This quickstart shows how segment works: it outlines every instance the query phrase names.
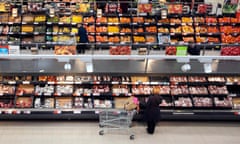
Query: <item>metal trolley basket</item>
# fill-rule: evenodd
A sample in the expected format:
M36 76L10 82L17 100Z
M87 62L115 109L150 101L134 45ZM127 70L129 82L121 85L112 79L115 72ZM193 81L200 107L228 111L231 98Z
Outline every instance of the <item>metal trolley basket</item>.
M131 128L132 121L134 114L135 116L136 110L129 111L116 109L106 109L99 112L99 124L100 128L99 135L104 135L104 133L110 130L126 130L130 135L130 139L132 140L134 139L134 135L130 128Z

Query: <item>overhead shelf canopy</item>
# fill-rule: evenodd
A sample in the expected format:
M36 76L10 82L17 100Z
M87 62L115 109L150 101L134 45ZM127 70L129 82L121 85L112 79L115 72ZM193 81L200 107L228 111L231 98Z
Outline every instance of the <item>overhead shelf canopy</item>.
M46 74L67 73L74 73L78 74L91 73L106 73L117 74L121 73L130 74L192 74L201 74L206 72L204 65L211 68L210 73L213 74L240 74L240 57L234 56L210 56L185 56L181 57L177 56L141 55L122 56L92 55L78 55L74 56L56 55L19 55L15 56L1 56L0 63L0 73L4 74L21 73L31 73L38 74L42 73ZM190 69L186 70L182 69L186 67ZM89 71L89 66L93 68Z

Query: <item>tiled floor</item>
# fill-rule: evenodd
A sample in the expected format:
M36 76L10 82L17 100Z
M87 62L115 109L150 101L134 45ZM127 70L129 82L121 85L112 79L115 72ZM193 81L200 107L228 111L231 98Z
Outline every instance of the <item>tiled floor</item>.
M240 123L234 122L166 122L160 122L158 126L154 135L150 135L145 132L145 127L143 123L135 122L132 129L135 133L135 140L130 140L128 135L124 132L117 131L108 133L102 136L101 137L98 133L99 130L97 122L69 121L32 121L34 122L29 121L25 122L21 121L12 121L8 122L4 121L0 121L0 144L240 144Z

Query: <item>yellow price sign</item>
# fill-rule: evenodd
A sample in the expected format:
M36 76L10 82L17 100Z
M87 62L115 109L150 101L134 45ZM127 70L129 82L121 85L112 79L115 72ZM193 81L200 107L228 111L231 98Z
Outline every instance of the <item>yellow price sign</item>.
M5 3L0 3L0 12L5 12L6 11L5 7Z

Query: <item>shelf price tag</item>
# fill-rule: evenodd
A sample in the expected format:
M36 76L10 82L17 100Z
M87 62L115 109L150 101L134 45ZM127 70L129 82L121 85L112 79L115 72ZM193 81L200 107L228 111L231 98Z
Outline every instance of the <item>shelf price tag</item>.
M56 110L52 113L57 114L61 114L63 112L60 110Z
M143 84L147 85L151 84L148 82L143 82Z
M53 94L49 93L44 93L44 96L51 96Z
M235 115L239 116L240 114L240 112L234 112Z
M31 114L31 111L30 110L26 110L22 112L25 114Z
M73 113L76 114L81 114L81 110L74 110Z
M93 84L100 84L100 82L95 82L97 81L93 82Z
M24 81L21 83L26 84L30 84L30 81Z
M84 93L83 96L90 96L90 93Z
M16 81L8 81L8 84L16 84Z
M82 82L75 82L75 84L82 84Z
M152 82L149 84L154 85L158 85L160 83L156 82Z
M122 84L129 84L129 82L122 82Z
M113 81L112 84L119 84L119 82L115 81Z
M99 110L95 110L95 114L99 114L101 112Z
M100 96L100 93L93 93L93 96Z
M19 110L14 110L13 109L12 114L21 114L21 111Z
M185 46L178 46L177 49L177 54L175 55L179 56L183 56L187 54L187 47Z
M48 82L48 84L55 84L55 82Z
M6 110L5 113L8 114L12 114L14 112L11 110Z

